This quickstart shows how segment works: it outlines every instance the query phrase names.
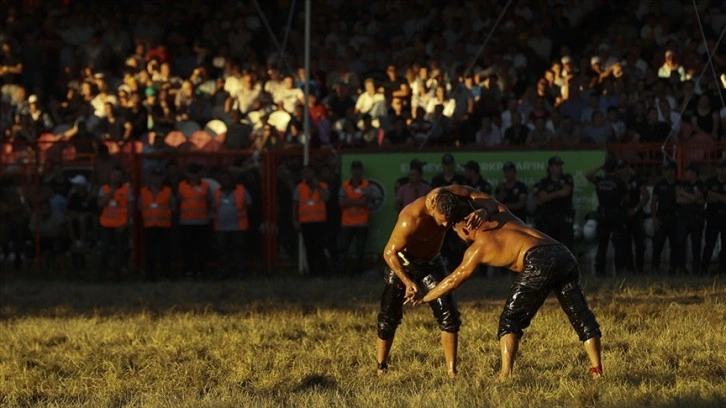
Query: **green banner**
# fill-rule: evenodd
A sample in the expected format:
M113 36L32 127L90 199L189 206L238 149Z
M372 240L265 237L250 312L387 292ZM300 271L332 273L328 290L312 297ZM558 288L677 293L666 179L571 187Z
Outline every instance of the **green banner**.
M502 164L507 161L511 161L517 166L517 179L528 185L530 196L529 210L534 209L531 194L535 183L546 176L547 162L550 157L557 155L561 157L565 163L563 167L564 172L572 175L574 182L574 204L577 222L581 224L586 214L597 209L597 200L593 183L588 182L585 177L586 172L604 162L606 155L605 150L586 150L582 151L507 151L485 152L457 152L453 154L460 172L463 172L463 165L470 160L478 161L481 169L481 175L495 188L503 179ZM404 153L373 153L343 154L341 175L344 180L350 177L350 163L354 160L360 160L364 165L365 177L370 180L379 197L374 202L369 231L367 249L367 253L380 253L385 245L396 220L397 213L394 207L395 198L393 190L396 180L408 174L410 161L415 158L427 163L424 167L424 179L430 182L433 176L441 172L441 158L443 152L408 152Z

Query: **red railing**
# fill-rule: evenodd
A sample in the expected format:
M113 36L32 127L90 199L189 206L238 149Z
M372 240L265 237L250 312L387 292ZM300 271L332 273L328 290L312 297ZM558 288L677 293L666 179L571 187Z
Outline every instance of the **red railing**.
M702 175L710 174L715 161L726 156L726 142L702 143L691 143L685 142L663 146L659 144L613 144L605 146L552 146L557 150L606 149L611 158L628 160L646 180L652 182L660 173L660 168L665 158L673 159L679 166L679 175L687 164L696 162L702 165ZM76 168L92 170L96 156L92 154L82 154L70 149L68 142L59 142L58 147L52 142L44 142L23 150L22 155L9 150L7 144L2 145L2 159L0 163L0 177L14 177L15 183L24 184L20 187L39 192L48 162L52 161ZM262 238L263 255L261 261L268 271L273 271L280 263L280 209L278 197L279 173L280 164L290 160L301 161L302 149L286 149L261 153L259 159L262 187L262 221L260 227ZM119 150L126 168L130 173L133 189L137 197L143 182L143 167L146 160L174 159L181 167L192 161L211 167L216 165L229 166L236 160L249 158L255 153L250 150L207 152L197 151L178 151L163 153L142 153L138 146ZM140 221L133 223L133 251L132 264L135 270L139 269L144 256L143 236ZM478 148L474 146L458 147L431 146L422 151L439 152L510 150L531 150L524 146L518 148L514 146ZM358 153L371 150L355 150L313 149L311 153L313 167L321 159L334 164L338 155L348 152ZM397 152L410 151L413 157L419 151L401 148L374 149L378 152ZM39 256L39 234L35 234L35 254ZM139 220L140 215L137 210L134 214L134 220ZM37 199L33 204L37 210Z

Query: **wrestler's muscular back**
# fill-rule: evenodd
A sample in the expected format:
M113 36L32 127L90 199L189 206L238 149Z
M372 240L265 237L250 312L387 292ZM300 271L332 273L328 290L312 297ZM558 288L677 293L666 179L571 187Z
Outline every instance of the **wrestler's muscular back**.
M406 254L416 259L425 260L430 260L439 254L442 246L446 230L436 224L435 220L427 212L425 206L425 197L421 197L404 208L399 215L398 224L394 229L393 234L405 234L406 245L400 249Z
M504 211L494 215L473 231L466 229L464 223L457 224L454 229L461 238L478 246L479 262L496 267L504 267L516 272L522 272L525 254L533 247L544 245L557 244L556 240L541 232L524 224L521 220L508 211Z

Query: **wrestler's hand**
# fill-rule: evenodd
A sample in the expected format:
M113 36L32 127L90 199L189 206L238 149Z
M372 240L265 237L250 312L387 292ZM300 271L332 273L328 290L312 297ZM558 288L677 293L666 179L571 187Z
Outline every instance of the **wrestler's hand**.
M466 224L468 228L473 230L478 228L488 217L488 212L485 208L480 208L471 213L465 218Z
M417 284L414 282L410 282L412 283L406 285L406 288L404 298L405 299L404 304L410 304L414 305L420 296L419 295L419 290Z

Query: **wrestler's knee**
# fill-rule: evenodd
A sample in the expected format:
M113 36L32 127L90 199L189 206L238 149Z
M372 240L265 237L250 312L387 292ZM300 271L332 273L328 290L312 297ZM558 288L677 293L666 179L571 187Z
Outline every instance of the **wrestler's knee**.
M459 331L461 324L460 313L455 309L447 309L437 317L437 320L440 330L451 333L456 333Z
M401 318L392 317L382 313L379 313L378 317L377 326L377 333L379 338L383 340L388 340L393 339L397 328L401 322Z

